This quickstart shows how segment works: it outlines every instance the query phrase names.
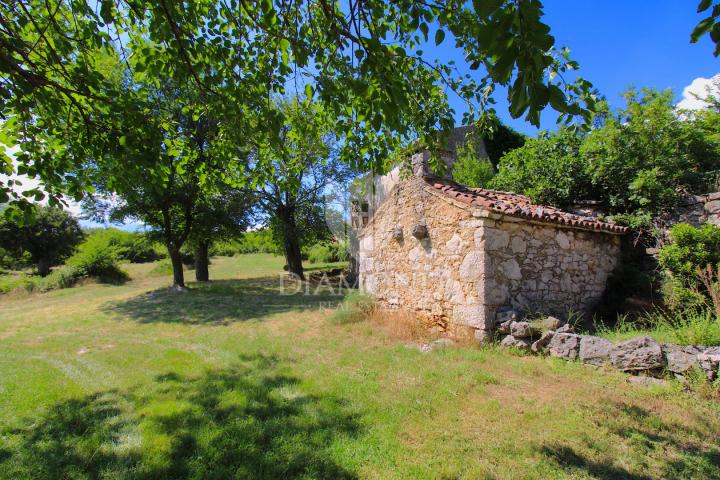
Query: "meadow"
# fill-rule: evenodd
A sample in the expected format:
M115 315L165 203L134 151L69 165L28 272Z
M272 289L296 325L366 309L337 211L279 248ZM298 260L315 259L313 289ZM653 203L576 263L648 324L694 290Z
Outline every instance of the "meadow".
M322 287L296 289L283 280L282 257L263 254L213 258L209 284L190 283L187 292L169 292L170 278L152 263L124 265L132 280L123 284L90 283L45 293L19 293L0 296L0 478L24 479L289 478L376 479L501 478L720 478L720 402L684 391L680 383L646 387L628 384L626 375L549 358L524 356L495 348L448 347L423 354L411 340L396 338L391 329L372 321L338 322L334 312L345 294Z

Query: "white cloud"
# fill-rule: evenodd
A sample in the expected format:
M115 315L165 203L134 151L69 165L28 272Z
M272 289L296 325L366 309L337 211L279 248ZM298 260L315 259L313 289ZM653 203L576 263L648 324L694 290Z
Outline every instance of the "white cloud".
M682 94L683 98L675 107L680 110L700 110L708 107L708 103L700 99L705 98L709 95L720 96L720 74L716 74L711 79L700 77L693 80L691 84L685 87Z

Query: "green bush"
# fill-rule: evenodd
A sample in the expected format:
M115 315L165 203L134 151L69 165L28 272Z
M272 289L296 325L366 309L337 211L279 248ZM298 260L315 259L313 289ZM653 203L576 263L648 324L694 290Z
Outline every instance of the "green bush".
M267 253L278 254L282 252L273 237L272 229L266 228L261 230L246 232L237 243L238 247L237 253L245 254L246 253Z
M626 107L615 115L608 115L603 125L593 130L582 144L581 155L586 158L593 184L601 191L603 199L613 213L649 212L655 214L669 210L676 205L682 191L688 189L695 192L705 183L704 172L716 169L720 158L719 144L697 120L679 118L673 103L674 99L672 91L658 91L645 89L640 93L632 89L625 94Z
M86 244L92 245L90 248L96 248L112 250L114 257L120 261L128 261L134 263L143 263L155 261L164 256L162 252L145 234L136 232L129 232L113 228L91 230L81 248Z
M169 259L165 258L157 262L150 272L150 274L160 276L169 275L173 273L172 265Z
M681 197L683 191L704 192L717 176L717 166L720 162L720 138L716 133L720 118L720 112L710 111L688 118L681 118L677 115L671 91L643 90L641 94L631 89L626 95L626 107L615 114L605 111L595 118L596 127L587 135L568 129L549 134L544 133L527 141L523 147L510 151L501 158L497 174L490 183L491 188L512 191L530 196L534 201L564 207L578 200L591 199L600 201L615 219L631 226L647 227L649 218L672 209Z
M75 285L82 275L73 267L67 265L52 270L49 275L42 277L36 275L24 274L13 276L6 275L0 278L0 293L8 293L23 290L29 292L44 292L57 289L69 288Z
M210 252L209 251L210 256L226 256L230 257L240 253L240 249L239 242L235 241L222 241L218 242L215 242L211 245Z
M489 159L483 158L479 158L471 143L467 143L458 148L457 159L453 165L452 178L459 183L471 187L487 187L490 182L495 175L495 169Z
M565 206L577 200L592 198L592 189L585 162L579 153L583 138L568 131L562 130L551 134L541 134L536 138L528 140L522 147L511 151L503 156L498 167L498 172L489 183L490 188L520 193L531 197L535 202L561 206Z
M347 246L343 243L337 242L322 242L310 246L307 250L307 258L310 263L330 263L348 260Z
M682 223L672 226L670 232L671 244L663 246L659 252L659 261L661 266L669 271L676 277L687 283L694 284L696 268L709 265L717 266L720 262L720 229L711 224L707 223L698 228L688 224Z
M70 258L67 263L77 277L95 277L103 281L124 281L129 278L126 272L120 269L117 263L117 257L116 250L103 242L89 242L81 245L77 253Z
M46 277L38 280L35 288L40 291L46 291L58 289L69 288L75 285L79 279L83 276L77 269L71 266L64 266L54 270Z

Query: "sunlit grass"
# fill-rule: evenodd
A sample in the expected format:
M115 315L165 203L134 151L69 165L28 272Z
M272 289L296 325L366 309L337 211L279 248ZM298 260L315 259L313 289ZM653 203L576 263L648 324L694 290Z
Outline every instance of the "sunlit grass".
M187 293L168 293L169 277L149 275L154 265L123 265L133 280L123 285L86 285L47 293L0 297L0 478L376 478L718 478L720 474L720 408L717 403L683 393L679 383L649 390L627 384L622 373L592 370L576 363L536 357L518 357L500 349L444 348L426 354L373 321L339 322L330 318L343 297L329 288L281 289L283 259L268 254L213 259L210 285L190 283Z

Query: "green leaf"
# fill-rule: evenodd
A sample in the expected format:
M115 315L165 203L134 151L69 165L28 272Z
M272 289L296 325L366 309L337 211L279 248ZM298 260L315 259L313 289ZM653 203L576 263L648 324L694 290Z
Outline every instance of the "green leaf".
M125 146L126 144L126 136L122 135L124 136L120 136L118 140L120 146Z
M443 42L443 41L445 37L445 33L443 29L439 29L436 31L435 38L435 44L438 45Z
M695 28L691 34L691 43L695 43L706 33L711 29L714 23L714 20L711 16L702 20Z
M422 22L421 24L420 22L419 28L423 34L426 42L428 40L428 36L429 32L428 26L426 23Z
M712 2L712 0L701 0L698 6L697 10L698 14L706 10L711 6Z
M476 13L479 17L483 18L488 16L496 10L503 4L504 0L474 0L473 5Z
M109 0L102 0L101 3L100 15L106 25L112 23L113 21L112 8L113 10L113 1Z
M312 84L307 83L305 87L305 94L307 98L308 99L312 99L312 98L314 94L314 89L312 85Z

